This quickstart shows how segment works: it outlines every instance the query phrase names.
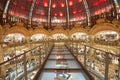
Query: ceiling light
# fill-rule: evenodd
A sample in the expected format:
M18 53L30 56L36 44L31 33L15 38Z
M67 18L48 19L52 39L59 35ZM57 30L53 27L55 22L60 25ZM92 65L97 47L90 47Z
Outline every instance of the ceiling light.
M64 7L65 6L64 3L61 3L61 7Z
M25 10L25 7L23 6L20 7L22 8L20 9Z
M57 13L55 13L54 16L57 16Z
M78 2L82 2L82 0L78 0Z
M54 4L53 3L52 8L56 8L56 4Z
M71 1L69 1L69 6L72 6L73 4L73 2Z
M46 2L44 2L44 7L48 7L48 3Z
M63 15L63 13L60 13L61 18Z

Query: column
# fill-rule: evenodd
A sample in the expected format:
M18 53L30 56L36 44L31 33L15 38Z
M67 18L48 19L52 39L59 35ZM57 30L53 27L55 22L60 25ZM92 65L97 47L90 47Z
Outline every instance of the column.
M109 80L109 75L108 77L109 72L109 68L110 60L111 60L109 56L109 53L105 53L105 77L104 75L105 79L103 80Z
M46 41L45 39L44 44L44 51L45 49L43 56L44 54L44 60L46 58L47 52Z
M91 34L89 40L91 41L89 42L90 44L88 45L93 46L94 46L94 36L92 35Z
M72 50L72 40L70 40L70 50Z
M86 68L86 45L83 47L85 47L84 52L84 65Z
M94 46L94 39L93 35L90 35L90 40L89 44L90 48L89 51L89 55L90 57L93 56L94 52L94 49L90 47Z
M39 46L39 54L40 52L39 59L39 66L41 66L41 46Z
M4 78L6 74L5 65L0 65L0 78L1 76L4 80ZM3 54L4 54L2 49L4 48L0 45L0 63L4 61Z
M119 57L118 62L119 60L118 69L118 79L120 79L120 54Z
M73 52L74 44L74 40L72 40L72 49L71 49Z
M4 36L1 32L0 37L0 63L4 61L4 55L3 57L4 53L3 48L4 50L3 45L3 40ZM0 77L4 79L4 78L6 74L6 69L5 65L0 65Z
M24 54L24 59L23 57L24 61L24 74L25 80L28 80L27 75L27 69L26 58L26 54Z
M79 41L77 41L77 57L79 61Z

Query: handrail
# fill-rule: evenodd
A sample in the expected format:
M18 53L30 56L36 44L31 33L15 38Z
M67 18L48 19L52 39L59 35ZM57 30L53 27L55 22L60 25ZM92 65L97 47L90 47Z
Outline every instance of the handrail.
M28 76L27 67L27 54L33 54L30 52L34 51L41 52L41 47L43 46L43 50L45 48L45 52L48 53L46 51L50 51L51 47L52 49L53 43L50 43L50 41L44 41L45 43L44 42L42 46L41 44L40 44L35 47L25 51L22 53L18 55L14 55L16 56L8 60L4 61L0 63L0 67L5 65L7 63L11 63L12 59L13 61L16 60L14 61L20 60L17 58L22 57L23 59L23 67L25 68L23 68L25 76L24 74L24 76L25 80L28 80ZM15 63L16 65L15 64L16 67L16 75L18 78L17 69L17 62ZM45 54L45 58L46 58L48 54ZM41 61L41 56L39 56L40 61ZM4 76L1 77L5 78L5 74ZM0 76L2 74L1 72ZM45 60L44 58L43 60ZM41 55L41 54L40 53L40 55ZM40 64L41 64L42 63L40 63Z
M25 53L23 53L12 58L6 61L0 63L0 66L4 64L13 60L29 52L39 47L40 46L42 45L40 45L36 47L24 52Z
M109 52L104 50L98 49L94 47L88 45L84 45L84 46L92 48L96 50L103 51L101 52L109 53L110 54L118 57L119 55L114 54L111 52Z
M78 54L77 57L79 54L79 49L81 49L77 46L80 44L85 48L84 52L85 51L86 54L86 46L87 47L91 49L93 49L93 51L96 50L100 51L101 53L102 51L104 56L105 57L101 56L104 57L101 59L105 58L104 59L105 62L103 63L105 63L104 70L106 72L100 71L103 72L105 79L107 80L108 76L109 77L108 73L109 75L108 68L109 70L109 66L112 61L110 61L114 59L110 58L113 56L117 58L115 59L119 58L118 60L120 59L120 56L119 54L115 54L112 52L106 51L101 48L97 47L99 48L97 48L94 46L88 44L80 43L76 41L73 41L66 43L67 47L68 47L74 52L74 50L71 48L73 48L77 49L77 53L75 50L76 53ZM91 63L93 61L94 62L93 58L92 58L87 57L87 56L85 53L84 58L84 64L86 67L86 62L87 58L90 60L91 59ZM118 67L120 62L120 61L118 61L118 65ZM117 49L120 47L116 47ZM93 56L92 54L91 57ZM96 59L95 56L94 58ZM118 68L119 71L119 66ZM112 76L114 75L113 73ZM101 66L100 64L99 66ZM75 46L76 46L76 47L75 48ZM107 46L106 45L106 47L107 47ZM109 55L110 55L110 56L109 57ZM96 62L96 64L97 64L97 63ZM90 65L89 64L89 66L90 66ZM93 68L93 67L92 66L92 68ZM100 69L101 69L101 68L100 67ZM116 67L116 69L117 69L117 68ZM119 74L119 73L118 72L118 74Z
M39 69L37 73L33 79L33 80L37 80L41 72L44 67L44 65L45 65L50 54L54 46L55 45L53 45L48 55L47 55L45 60L43 64L40 69Z
M68 48L69 47L65 45L69 50L72 54L76 60L80 65L84 71L87 75L90 80L95 80L93 77L87 70L81 63L79 60L78 62L78 60L75 55L74 55L72 50Z
M84 44L81 45L92 48L96 50L102 51L103 52L108 53L115 56L119 57L119 55L115 54L114 53L103 50L97 48ZM73 41L79 43L79 41L77 40Z

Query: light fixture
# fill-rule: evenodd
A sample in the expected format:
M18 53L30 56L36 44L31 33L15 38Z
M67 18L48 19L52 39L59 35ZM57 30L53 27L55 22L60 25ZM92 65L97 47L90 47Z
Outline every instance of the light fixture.
M55 2L52 6L52 8L56 8L56 5Z
M78 2L82 2L82 0L78 0Z
M61 3L61 7L64 7L66 5L63 3Z
M44 2L44 7L48 7L48 3L46 2Z
M57 13L54 13L54 16L57 16Z
M60 13L61 18L63 15L63 13Z
M73 2L71 1L69 1L69 6L72 6L73 4Z

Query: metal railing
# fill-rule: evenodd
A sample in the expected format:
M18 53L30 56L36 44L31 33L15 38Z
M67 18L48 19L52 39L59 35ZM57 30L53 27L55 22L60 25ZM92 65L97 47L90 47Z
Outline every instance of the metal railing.
M22 80L20 79L25 80L32 79L36 72L37 72L37 68L38 69L42 66L44 61L45 61L47 55L50 51L53 45L53 42L51 41L44 41L40 43L42 44L38 46L26 51L24 51L24 53L19 54L21 55L16 55L16 56L12 58L7 60L8 61L4 61L0 63L0 79L5 80ZM32 76L30 75L33 74Z
M93 43L92 46L89 42L89 44L85 43L83 43L77 40L78 41L74 40L71 40L66 43L66 44L69 48L70 49L74 52L74 54L80 62L82 62L83 65L92 73L96 76L97 76L98 79L103 80L107 80L114 79L119 80L120 78L120 54L116 54L112 52L109 52L111 51L107 49L109 49L106 45L106 49L104 50L95 46ZM118 51L117 53L119 53Z

